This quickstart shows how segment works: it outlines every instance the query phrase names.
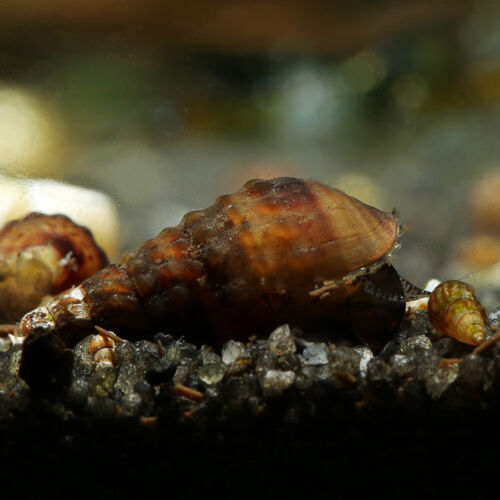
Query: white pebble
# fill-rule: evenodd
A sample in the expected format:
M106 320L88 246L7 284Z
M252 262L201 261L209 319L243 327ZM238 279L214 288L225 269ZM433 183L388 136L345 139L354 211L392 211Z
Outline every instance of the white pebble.
M292 353L296 351L296 347L290 328L288 324L283 324L275 329L269 336L269 348L273 351L278 355L282 355L288 353Z
M293 384L295 380L295 373L292 371L268 370L260 379L260 381L263 393L266 396L276 396L281 394Z
M369 361L373 358L373 353L369 347L363 346L356 346L353 350L359 354L361 358L360 359L360 363L359 368L361 376L366 376L367 369Z
M424 290L428 292L432 292L436 287L440 285L441 281L440 281L436 279L430 279L425 286Z
M232 364L241 358L248 357L248 352L244 344L237 341L230 340L224 344L222 348L222 359L224 364L228 365Z
M328 364L328 346L324 343L312 343L305 348L302 355L306 365L323 365Z

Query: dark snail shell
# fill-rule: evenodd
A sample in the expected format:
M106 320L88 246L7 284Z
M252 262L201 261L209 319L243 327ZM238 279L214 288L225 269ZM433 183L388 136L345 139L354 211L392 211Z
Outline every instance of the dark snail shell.
M487 318L486 312L475 296L473 287L463 282L455 280L442 282L431 294L428 303L429 320L436 331L441 334L454 338L458 341L472 345L478 345L484 341Z
M251 180L237 193L219 197L211 207L186 214L177 227L164 229L157 237L144 243L142 247L125 255L118 264L106 267L71 291L62 294L47 305L46 312L32 311L21 322L26 334L38 329L51 329L69 344L74 343L94 324L115 331L122 337L133 339L161 330L184 336L197 343L221 343L229 338L245 338L251 334L263 334L284 321L300 326L326 322L330 330L342 327L369 330L374 328L373 321L362 322L348 319L349 312L370 311L372 319L384 323L377 326L386 337L399 326L404 310L403 291L396 272L390 265L391 254L398 245L399 225L394 216L364 204L340 191L314 181L291 178L277 178L270 180ZM311 296L309 292L325 282L336 283L322 299ZM385 304L390 308L387 317L372 312ZM371 278L373 287L383 292L373 294L364 286ZM78 313L73 313L77 302L79 306Z

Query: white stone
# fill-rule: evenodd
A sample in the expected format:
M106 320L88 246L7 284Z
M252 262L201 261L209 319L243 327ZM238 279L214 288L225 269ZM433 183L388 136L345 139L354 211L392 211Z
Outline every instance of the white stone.
M269 348L278 355L282 355L288 353L293 353L296 351L296 347L290 328L288 324L283 324L275 329L269 336Z
M260 377L260 381L263 393L266 396L275 396L279 395L292 386L295 380L295 373L292 371L269 370Z
M435 400L440 398L447 388L455 381L458 376L459 370L459 364L452 364L445 367L438 369L435 374L434 374L426 380L426 387L428 392L431 396Z
M499 323L500 321L500 309L494 311L489 314L488 319L490 323Z
M228 365L232 364L241 358L248 357L249 354L244 344L240 342L236 341L230 340L223 345L222 350L222 359L224 364Z
M361 359L360 358L360 363L359 367L361 376L366 376L368 363L373 357L373 352L368 347L364 346L356 346L353 350L359 354Z
M415 347L426 349L432 349L432 343L429 338L425 335L416 335L418 336L413 336L406 339L401 342L401 347L400 349L402 353L406 353L409 350Z
M328 364L328 346L324 343L312 343L305 348L303 352L302 356L306 365L323 365Z
M436 279L432 279L428 281L424 288L424 290L428 292L432 292L436 287L440 285L441 281L440 281Z

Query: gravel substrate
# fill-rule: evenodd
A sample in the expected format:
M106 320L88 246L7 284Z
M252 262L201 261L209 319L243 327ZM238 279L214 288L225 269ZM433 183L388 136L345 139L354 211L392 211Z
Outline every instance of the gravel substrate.
M376 356L366 347L342 340L331 343L310 343L302 333L283 325L264 339L254 339L246 344L230 340L219 350L204 346L198 347L160 332L152 341L122 342L116 348L116 366L98 370L88 350L89 336L76 346L70 387L56 393L40 394L33 391L16 375L22 347L4 342L0 354L0 422L3 432L0 456L3 460L4 491L36 497L44 488L57 498L70 488L105 493L106 498L127 497L134 491L144 492L158 484L170 490L174 484L183 490L183 496L198 493L229 497L322 494L348 496L359 490L377 497L408 494L408 486L414 491L447 493L456 488L479 494L485 484L477 479L489 475L500 457L496 447L486 445L495 438L500 406L500 343L478 355L472 353L473 348L432 333L425 311L405 321L399 333ZM500 319L500 308L490 314L490 327L496 328ZM442 358L460 358L459 363L443 364ZM305 470L314 467L314 475Z

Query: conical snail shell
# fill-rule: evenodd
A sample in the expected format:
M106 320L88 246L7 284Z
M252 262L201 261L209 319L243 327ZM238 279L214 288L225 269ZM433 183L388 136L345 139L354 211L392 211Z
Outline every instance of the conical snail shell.
M477 345L484 341L485 333L485 325L487 322L487 316L485 310L475 297L474 290L471 286L466 283L455 280L450 280L442 283L434 289L429 299L428 306L429 319L432 325L438 333L454 338L462 342L473 345Z
M338 190L313 181L290 178L276 178L271 180L251 180L237 193L219 197L211 207L186 214L177 227L164 229L156 238L148 241L138 250L125 254L118 265L109 266L82 283L78 293L64 294L47 306L61 337L73 341L79 337L72 330L75 325L97 324L129 338L136 338L161 329L192 339L198 343L221 342L228 338L240 338L253 333L263 333L283 321L303 325L326 318L335 318L335 324L345 323L346 300L358 287L348 281L325 300L314 299L308 293L326 280L339 280L354 273L379 269L398 242L399 225L393 216L366 205ZM79 292L88 312L80 312L78 321L72 321L67 304L74 304ZM27 332L36 327L35 314L22 320Z

